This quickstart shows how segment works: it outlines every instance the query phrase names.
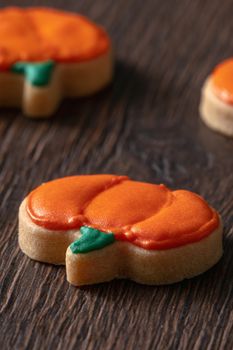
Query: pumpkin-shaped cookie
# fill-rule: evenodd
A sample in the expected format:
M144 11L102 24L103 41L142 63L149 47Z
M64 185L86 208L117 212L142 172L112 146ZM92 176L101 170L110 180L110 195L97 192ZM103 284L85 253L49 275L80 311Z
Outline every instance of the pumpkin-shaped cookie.
M80 176L67 177L49 182L38 187L28 195L21 205L19 215L19 243L23 252L33 259L54 264L66 264L68 281L75 285L80 285L108 281L114 278L125 277L145 284L162 284L171 283L200 274L208 269L218 261L222 254L222 227L218 213L213 209L199 196L191 192L183 190L172 191L165 186L133 181L126 176L106 175L86 175Z
M210 128L228 136L233 136L233 57L224 61L217 66L210 75L205 82L203 87L202 92L200 107L200 113L203 120Z
M63 97L86 96L99 90L111 81L113 64L110 39L103 29L81 15L64 12L47 8L31 8L23 9L11 7L0 10L0 105L9 106L21 106L25 115L32 117L48 117L55 111Z

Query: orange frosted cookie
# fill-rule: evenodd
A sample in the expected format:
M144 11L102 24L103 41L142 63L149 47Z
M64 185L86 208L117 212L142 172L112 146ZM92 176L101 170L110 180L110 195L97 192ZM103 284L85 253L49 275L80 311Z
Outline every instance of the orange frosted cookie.
M47 8L32 8L24 9L13 7L0 9L0 104L8 106L21 106L25 114L32 117L45 117L51 115L55 110L63 97L85 96L96 92L111 81L113 64L110 39L105 31L83 16Z
M212 73L207 79L203 87L201 100L200 109L201 116L204 122L211 128L224 134L229 136L233 136L233 57L224 61L217 66Z
M67 177L49 182L40 186L29 194L21 205L19 215L19 243L23 252L33 259L56 264L63 264L66 260L67 280L74 285L82 285L108 281L114 278L129 278L141 283L152 284L162 284L171 283L195 276L205 271L216 263L222 255L222 228L218 213L213 209L199 196L191 192L183 190L171 191L166 186L132 181L127 176L105 175L86 175L80 176Z

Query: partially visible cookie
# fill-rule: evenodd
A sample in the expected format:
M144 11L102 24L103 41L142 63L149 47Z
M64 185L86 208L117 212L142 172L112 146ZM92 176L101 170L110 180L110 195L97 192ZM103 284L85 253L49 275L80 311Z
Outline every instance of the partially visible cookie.
M26 9L10 7L0 10L0 105L21 107L25 115L32 117L47 117L54 113L63 97L76 97L89 95L98 91L104 87L111 81L113 72L113 59L110 39L104 30L83 16L47 8L30 8Z
M218 65L207 79L204 84L202 91L200 106L200 114L202 119L210 128L228 136L233 136L233 58L224 61Z
M165 284L172 283L201 274L214 265L220 258L222 254L222 227L220 218L217 212L213 209L199 196L191 192L183 190L172 191L165 186L133 181L124 176L108 175L87 175L68 177L52 181L40 186L30 193L22 203L19 212L19 244L23 252L32 259L55 264L66 264L67 278L70 283L78 286L108 281L114 278L129 278L144 284Z

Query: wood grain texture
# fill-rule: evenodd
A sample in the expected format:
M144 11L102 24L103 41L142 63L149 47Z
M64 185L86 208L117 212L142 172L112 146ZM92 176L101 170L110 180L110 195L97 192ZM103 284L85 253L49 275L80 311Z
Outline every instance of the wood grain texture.
M1 109L0 114L0 334L0 349L80 349L110 350L115 349L185 349L233 349L233 221L233 141L208 130L199 119L198 108L201 85L215 64L233 53L232 25L233 4L231 0L178 0L146 0L97 0L56 0L56 7L77 11L89 16L106 27L113 38L117 54L116 75L111 87L91 98L64 101L55 117L46 121L32 121L24 118L18 110ZM220 211L224 224L224 256L218 265L202 276L167 287L150 287L123 280L81 289L74 288L66 282L64 268L33 262L21 253L17 243L17 213L20 202L27 193L42 182L53 178L80 173L109 173L127 174L134 179L155 182L162 182L173 188L185 188L198 192ZM20 0L20 5L53 5L54 2ZM19 5L18 1L10 1L11 5ZM0 6L10 5L1 0Z

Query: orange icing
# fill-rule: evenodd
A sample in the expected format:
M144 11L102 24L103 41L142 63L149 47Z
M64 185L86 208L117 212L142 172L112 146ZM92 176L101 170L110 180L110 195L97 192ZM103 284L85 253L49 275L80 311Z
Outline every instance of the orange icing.
M40 186L29 194L27 201L27 211L33 222L50 230L64 230L77 229L85 225L107 232L113 232L116 239L128 241L146 249L167 249L198 241L212 233L219 226L219 218L217 213L199 196L191 192L183 190L172 191L163 185L157 185L133 181L124 176L106 175L86 175L63 178L49 182Z
M226 60L219 64L214 70L211 77L214 91L217 96L226 103L233 104L233 58Z
M84 61L95 58L105 53L109 48L110 44L109 39L105 31L84 17L79 15L46 8L34 8L22 9L14 7L10 7L0 11L0 69L7 69L16 62L21 61L42 61L50 59L59 62L77 62Z

